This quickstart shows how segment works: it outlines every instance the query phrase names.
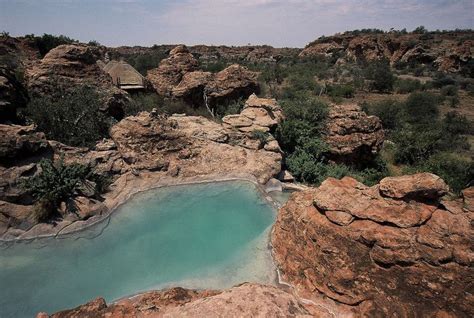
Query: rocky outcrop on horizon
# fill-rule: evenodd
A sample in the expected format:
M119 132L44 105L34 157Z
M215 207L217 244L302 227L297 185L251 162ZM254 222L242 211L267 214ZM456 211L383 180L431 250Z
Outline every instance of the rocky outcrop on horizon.
M198 70L198 62L185 46L181 45L170 51L169 57L161 61L158 67L148 71L147 77L158 94L166 97L177 98L181 99L194 106L202 106L206 103L210 106L217 104L248 97L253 93L259 93L259 87L257 79L258 73L250 71L248 69L237 64L234 64L215 74Z
M472 188L464 190L464 199L448 200L441 197L449 191L446 185L438 176L427 173L408 176L384 178L377 186L368 187L349 177L339 180L330 178L323 182L320 187L293 194L287 204L281 208L272 235L274 258L285 281L293 285L302 297L317 300L326 297L346 306L357 316L440 317L468 317L474 310L471 285L474 278L472 245L474 210L472 203Z
M324 139L329 147L329 156L331 160L352 164L356 164L370 161L375 157L382 147L384 140L384 133L380 119L375 116L369 116L356 104L350 104L336 105L334 104L330 106L326 127L324 131Z
M474 49L474 40L462 37L473 33L455 32L440 34L418 34L414 33L404 34L391 33L365 34L356 34L349 32L321 38L311 43L303 49L299 55L301 57L308 57L320 55L332 57L339 57L340 61L371 61L384 58L390 61L392 66L398 63L403 63L408 64L412 63L427 64L435 66L439 71L448 72L459 72L469 64L473 59Z

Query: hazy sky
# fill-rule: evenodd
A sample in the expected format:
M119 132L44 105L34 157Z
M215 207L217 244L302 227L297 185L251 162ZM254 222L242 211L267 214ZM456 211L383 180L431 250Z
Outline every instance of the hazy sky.
M258 44L267 44L278 46L302 47L311 41L322 35L329 35L343 31L364 28L379 28L387 30L391 28L411 30L422 24L430 30L439 29L474 28L474 0L346 0L173 0L0 0L0 31L8 31L12 35L52 33L66 35L82 41L96 40L108 46L131 45L172 44L180 43L191 44L225 44L229 45Z

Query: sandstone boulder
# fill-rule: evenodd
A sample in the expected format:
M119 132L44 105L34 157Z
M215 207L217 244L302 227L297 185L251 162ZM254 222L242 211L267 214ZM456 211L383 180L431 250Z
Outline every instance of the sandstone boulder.
M169 290L149 292L130 299L125 299L107 306L103 298L99 298L77 308L56 313L49 317L53 318L84 317L189 317L312 317L316 315L320 317L330 317L330 314L322 309L306 305L294 296L282 290L272 286L268 286L251 283L245 283L223 291L196 291L179 288L173 288Z
M219 103L223 103L242 98L246 98L253 93L258 93L259 89L257 78L259 73L250 71L246 68L236 64L230 66L220 72L213 74L209 72L198 71L198 62L185 46L181 45L171 50L167 59L162 60L157 68L148 71L147 77L158 94L163 96L182 99L186 102L194 106L202 106L207 103L207 107L212 107Z
M437 200L446 194L449 189L445 182L439 177L430 173L420 173L418 174L401 176L397 177L387 177L380 181L380 193L384 196L396 199L407 199L432 200Z
M252 94L245 103L244 108L240 114L226 116L222 118L225 127L236 129L243 133L251 133L257 130L265 132L273 131L276 126L283 120L283 113L281 108L278 104L275 99L258 98L255 94Z
M49 149L49 145L45 137L44 133L36 132L34 126L4 125L0 124L0 164L8 165L17 164L27 158L45 151Z
M220 174L226 174L238 172L254 175L262 184L279 172L281 168L281 154L256 147L247 147L247 142L252 140L246 135L235 131L202 117L186 116L157 117L144 112L136 116L126 118L111 128L111 136L117 146L119 152L125 163L135 170L157 170L166 171L170 167L170 173L174 176L192 177L197 175Z
M109 75L104 72L96 62L102 57L104 53L102 47L90 46L79 44L72 44L70 45L61 45L49 51L39 63L36 63L27 69L28 88L34 95L47 95L57 91L57 83L64 84L66 89L70 89L77 85L82 85L86 84L93 85L103 96L103 105L101 109L117 119L121 119L124 115L124 107L130 101L129 96L126 92L114 86Z
M188 103L193 104L197 106L201 106L204 102L204 91L207 84L212 80L213 76L211 72L193 71L195 72L186 73L182 78L178 85L172 89L172 96L176 98L182 99Z
M403 195L403 199L395 198L414 190L418 194L419 184L415 177L406 178L402 187L403 191L392 197L382 196L382 186L368 187L347 176L341 180L329 178L318 187L293 194L287 204L282 207L272 233L272 241L274 257L284 280L294 286L302 296L317 301L327 297L350 309L354 316L387 317L467 317L474 311L474 299L471 295L471 282L474 277L472 244L473 230L471 224L474 216L468 202L445 201L441 204L432 201L410 201ZM444 191L432 191L444 186L436 182L431 185L426 184L425 188L431 187L429 198ZM419 200L427 197L417 196Z
M191 72L196 71L198 66L198 62L184 45L180 45L171 50L168 58L161 61L158 67L147 72L147 78L159 95L172 97L171 96L173 88L179 84L185 74Z
M336 162L346 162L355 163L370 160L376 155L381 148L384 140L384 132L379 118L375 116L367 116L358 105L352 104L347 104L343 105L331 105L329 113L325 133L325 140L329 147L329 157Z
M393 67L396 63L407 64L414 63L431 65L443 72L462 72L469 73L469 64L473 57L473 41L467 37L455 32L436 34L405 34L389 33L381 34L366 33L358 34L347 32L342 34L321 38L313 42L300 52L299 57L307 57L321 55L332 57L338 57L342 56L344 61L348 60L357 61L372 61L386 58Z
M235 100L239 98L248 98L251 94L259 92L258 77L258 73L251 71L244 67L237 64L234 64L215 74L213 81L208 84L205 89L205 93L211 105L217 104L231 100Z

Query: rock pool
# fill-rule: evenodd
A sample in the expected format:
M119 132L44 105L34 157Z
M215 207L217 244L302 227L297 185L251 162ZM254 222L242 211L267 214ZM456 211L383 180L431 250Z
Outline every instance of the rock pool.
M0 317L31 317L39 311L53 312L76 306L99 296L104 297L108 302L146 290L175 286L194 288L226 288L245 281L272 283L275 279L275 270L268 245L269 232L277 212L259 193L253 183L242 181L186 185L155 189L137 195L120 207L107 221L68 237L38 240L30 243L18 243L0 246Z

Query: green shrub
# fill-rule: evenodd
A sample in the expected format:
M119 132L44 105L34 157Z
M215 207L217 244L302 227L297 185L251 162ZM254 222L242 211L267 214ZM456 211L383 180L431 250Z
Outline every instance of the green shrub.
M376 61L372 61L366 68L365 73L366 79L370 81L370 89L376 91L384 93L392 91L395 80L395 78L390 68L388 60L380 60Z
M425 92L417 92L410 94L407 100L404 104L404 113L406 114L408 122L417 124L421 123L430 122L437 118L439 112L438 109L438 100L435 95Z
M336 85L327 85L327 92L330 97L335 98L339 97L346 98L350 98L354 97L355 91L354 87L350 85L346 84L339 85L335 84Z
M241 98L234 100L230 100L223 103L218 103L214 108L215 115L219 118L221 118L227 115L237 114L241 112L243 109L245 104L245 100L242 98Z
M401 124L402 118L403 104L393 99L387 99L376 103L370 107L370 113L378 117L382 122L383 128L390 131L395 129Z
M281 122L276 131L276 136L282 148L283 149L289 152L293 152L297 145L307 141L307 137L316 138L320 135L320 131L324 124L328 111L327 105L316 98L307 95L300 98L302 99L288 100L281 101L281 105L283 109L286 119Z
M151 52L137 55L128 56L125 58L127 62L143 75L146 76L148 70L158 67L160 62L167 57L164 51L156 50L152 50Z
M260 145L261 147L265 145L267 143L269 136L270 136L268 132L262 131L263 130L254 129L251 134L251 138L260 141Z
M219 72L223 70L227 67L227 63L223 61L219 61L215 62L210 62L202 64L201 63L201 67L202 71L211 72L211 73L215 73Z
M397 93L404 94L411 93L422 89L422 85L420 81L419 80L411 79L397 79L395 82L395 90Z
M66 36L62 35L57 36L49 34L44 34L41 36L35 36L34 34L26 35L26 37L32 40L38 49L42 57L43 57L52 49L60 45L67 44L77 43L78 41L70 38Z
M54 94L39 97L37 96L32 96L26 110L27 117L33 121L38 126L38 130L45 132L48 138L73 146L85 146L89 147L95 144L99 140L108 136L108 130L113 121L100 110L102 104L103 98L93 87L87 86L79 86L69 90L66 90L60 86L56 86L57 90Z
M444 96L449 96L453 97L454 96L458 96L458 87L455 85L446 85L441 88L441 94Z
M96 175L90 166L76 163L66 165L62 159L55 163L50 160L43 159L40 163L41 171L36 175L24 180L22 185L34 198L37 203L37 220L42 222L47 221L57 213L57 210L61 202L65 202L77 195L80 190L88 180L92 181L96 180L94 193L101 193L105 191L110 181L107 177Z
M312 155L304 151L297 150L287 158L286 162L288 167L291 172L297 179L307 183L318 185L323 181L329 177L340 178L351 174L350 170L347 166L343 165L325 163L321 160L319 160Z
M454 79L450 76L443 73L437 73L435 77L432 82L433 87L436 88L441 88L445 86L454 85L458 84L457 83L455 79Z
M395 160L399 163L410 164L416 164L427 159L437 151L437 144L442 135L441 129L429 129L426 127L407 126L394 134L393 139L396 144Z
M158 109L163 106L164 102L162 97L155 93L140 93L132 95L132 102L128 104L124 111L126 116L135 115L142 111L146 111L150 112L152 109L156 108Z

